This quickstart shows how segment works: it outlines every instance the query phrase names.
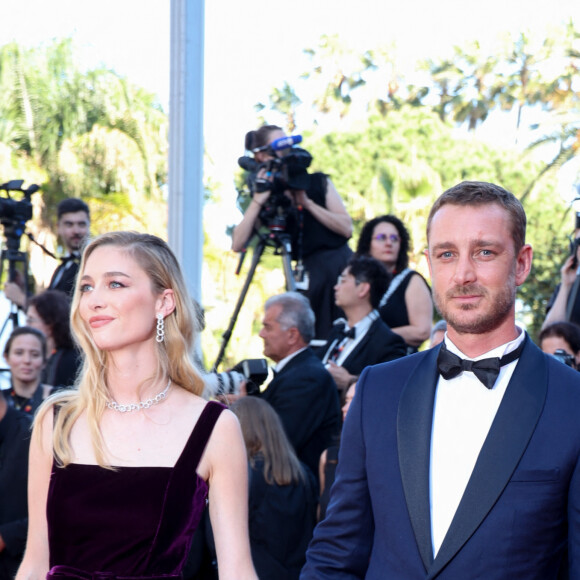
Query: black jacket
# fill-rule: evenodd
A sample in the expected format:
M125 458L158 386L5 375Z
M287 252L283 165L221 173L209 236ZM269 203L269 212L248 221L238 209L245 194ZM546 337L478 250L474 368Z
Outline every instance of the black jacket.
M261 393L262 398L272 405L280 417L286 432L300 460L317 476L321 452L334 442L340 428L341 420L337 387L332 377L309 346L290 360L274 378L266 390Z
M28 458L31 424L31 418L22 412L8 406L5 417L0 421L0 533L6 545L5 550L0 553L0 580L13 579L22 558L26 542L28 520L27 505L27 490Z
M400 358L406 354L407 347L402 337L392 331L381 319L377 318L371 325L362 339L349 354L340 366L344 367L350 374L358 376L366 366L382 363ZM334 326L325 345L316 350L316 354L322 360L332 346L335 339L339 336L340 327Z

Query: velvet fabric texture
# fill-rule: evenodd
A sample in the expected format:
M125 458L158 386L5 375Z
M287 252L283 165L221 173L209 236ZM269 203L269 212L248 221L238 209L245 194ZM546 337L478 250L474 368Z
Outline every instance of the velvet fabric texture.
M178 578L187 556L193 534L198 525L205 506L208 486L196 473L196 469L218 417L224 408L220 403L210 402L206 406L196 424L180 457L174 467L118 467L114 472L96 465L70 464L65 468L53 466L48 496L47 511L51 569L47 578Z

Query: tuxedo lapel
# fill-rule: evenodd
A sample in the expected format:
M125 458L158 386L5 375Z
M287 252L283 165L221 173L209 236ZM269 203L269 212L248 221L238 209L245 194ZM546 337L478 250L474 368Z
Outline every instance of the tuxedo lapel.
M454 556L472 535L490 511L508 483L532 436L542 411L547 393L547 366L543 357L536 346L526 336L526 344L480 453L465 491L445 538L429 572L428 578L434 577Z
M348 368L352 368L359 364L359 359L363 356L368 356L368 352L364 352L369 348L372 348L372 344L368 344L376 331L376 321L373 321L372 325L368 329L366 333L342 363L341 366Z
M434 399L438 376L436 368L436 360L439 347L428 351L418 363L416 369L410 376L402 392L399 404L397 422L397 436L400 471L409 515L421 557L426 571L433 562L433 552L431 534L429 480L430 446Z

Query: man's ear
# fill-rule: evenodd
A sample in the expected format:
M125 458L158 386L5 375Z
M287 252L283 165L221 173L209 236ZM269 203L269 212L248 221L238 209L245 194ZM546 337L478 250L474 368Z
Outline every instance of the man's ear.
M529 244L525 244L520 250L516 258L516 275L515 277L516 285L519 286L525 281L529 274L531 269L532 264L533 252L532 248Z
M302 340L302 338L297 328L295 327L290 327L288 330L288 339L289 343L293 346L297 344L298 342Z
M358 287L358 294L359 298L365 298L368 296L370 296L370 292L371 286L369 282L359 282Z
M429 272L430 279L432 279L431 263L429 254L429 250L428 248L423 251L424 255L427 261Z

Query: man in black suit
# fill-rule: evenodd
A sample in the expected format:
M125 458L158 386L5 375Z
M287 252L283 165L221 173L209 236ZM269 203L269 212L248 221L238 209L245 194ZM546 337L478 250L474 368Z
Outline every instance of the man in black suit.
M48 288L64 291L71 296L79 267L81 248L89 234L90 222L90 211L88 205L79 198L68 198L59 203L57 209L58 220L57 231L66 251L61 263L54 272Z
M406 355L406 345L403 339L392 331L381 319L377 309L381 298L387 290L390 276L382 264L373 258L365 256L357 256L352 258L340 276L334 288L335 294L335 304L344 311L347 320L339 319L335 322L327 343L316 352L334 379L340 391L345 392L349 385L356 381L363 369L368 366L396 359Z
M323 450L330 446L340 430L340 412L337 388L331 376L309 346L314 334L315 317L307 298L296 292L289 292L269 298L265 304L265 311L260 336L264 342L264 355L276 362L275 376L266 390L261 393L261 397L268 401L277 412L299 459L309 467L317 477L320 456Z
M60 264L53 273L48 289L62 290L70 296L73 291L80 260L80 250L89 233L90 223L90 211L88 205L82 200L78 198L67 198L59 203L57 207L57 233L65 249L65 253ZM22 287L17 282L6 282L4 289L6 297L21 308L26 309L28 297Z

